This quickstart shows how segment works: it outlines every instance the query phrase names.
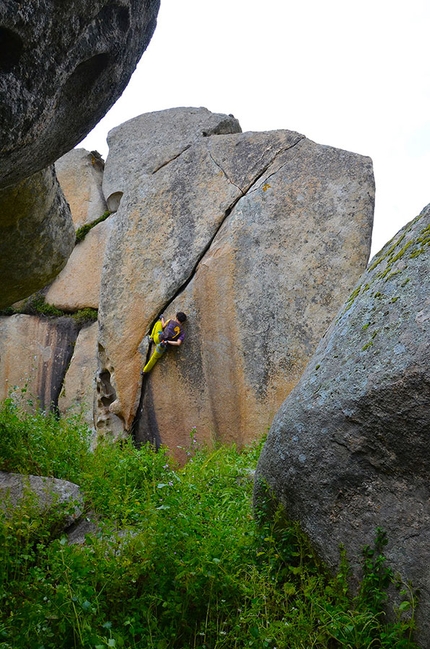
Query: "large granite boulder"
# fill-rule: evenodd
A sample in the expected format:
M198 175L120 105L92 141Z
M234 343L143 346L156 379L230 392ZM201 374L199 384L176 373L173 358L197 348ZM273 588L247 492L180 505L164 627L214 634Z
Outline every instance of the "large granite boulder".
M70 151L55 162L56 175L62 190L70 208L74 225L76 230L85 225L91 224L102 216L107 210L102 188L104 162L98 152L90 152L82 148L78 148Z
M364 545L372 543L376 526L382 527L388 535L386 554L391 567L421 592L418 613L418 636L422 647L430 646L430 570L428 558L430 543L430 493L428 477L430 469L430 300L429 293L430 261L430 205L419 216L399 232L373 260L321 342L299 383L283 404L275 418L258 465L256 480L256 502L261 496L261 486L268 485L277 500L283 503L290 518L299 521L322 557L335 569L339 560L339 544L343 542L351 562L354 578L358 575L357 561Z
M110 152L105 167L104 192L111 210L109 198L119 193L123 194L117 215L117 227L110 237L106 252L101 291L99 316L101 353L105 359L100 371L107 370L112 387L107 389L114 401L119 397L121 406L117 412L122 418L126 429L130 429L139 399L139 376L146 351L138 352L142 339L159 312L191 275L196 264L224 219L225 213L240 195L242 191L229 181L207 149L207 130L229 123L233 132L240 130L236 119L221 115L215 115L204 109L175 109L157 114L158 130L154 131L154 159L150 159L151 147L143 140L142 146L137 137L128 137L129 127L125 125L125 140L130 144L126 148L116 128L113 139L109 138ZM185 133L181 144L174 143L174 154L170 145L172 138L172 118L177 133ZM152 132L153 116L148 114L149 128L138 128L147 133ZM123 153L119 158L115 154L115 141ZM143 115L135 123L143 123L147 116ZM165 137L162 126L163 115L166 128ZM113 185L114 177L118 177L118 185ZM251 176L256 170L249 169L247 174ZM181 114L184 119L185 127L181 126ZM130 173L126 173L130 157ZM140 165L135 161L140 157Z
M108 132L109 160L103 174L103 189L109 209L113 211L118 208L121 197L142 174L149 176L176 159L195 142L202 138L217 134L241 133L240 124L234 116L213 113L205 108L172 108L167 110L147 113L130 120Z
M0 309L9 306L18 300L25 298L46 285L62 270L73 248L75 240L75 233L69 207L58 184L53 167L49 167L10 187L0 190L0 275L1 279L0 296Z
M147 46L155 29L159 0L77 0L71 2L59 2L55 0L40 0L36 2L7 2L0 5L0 188L14 184L51 164L83 139L98 122L123 92L136 65Z
M111 410L130 431L140 396L140 371L148 349L144 337L161 311L171 316L178 305L189 314L188 337L177 355L173 352L161 360L146 381L134 431L138 439L155 439L175 448L186 443L191 429L196 426L201 442L216 438L246 442L265 432L277 408L299 378L326 327L363 270L368 259L373 213L374 188L371 159L316 144L295 132L240 133L236 120L229 116L209 114L205 109L177 109L139 117L136 137L130 136L131 122L124 126L124 139L119 127L109 139L110 149L103 182L106 198L122 195L118 211L118 225L107 246L100 301L100 349L104 359L101 368L110 385L104 384L111 398Z

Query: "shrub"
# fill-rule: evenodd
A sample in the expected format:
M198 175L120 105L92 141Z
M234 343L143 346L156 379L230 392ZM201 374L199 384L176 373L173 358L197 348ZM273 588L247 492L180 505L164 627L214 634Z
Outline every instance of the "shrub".
M100 519L99 532L88 536L84 545L70 545L66 537L52 538L52 522L34 518L29 501L11 517L0 520L0 649L36 647L42 649L96 648L215 649L254 648L324 649L378 647L412 649L413 615L403 621L401 610L396 624L388 624L381 612L388 580L379 543L373 552L367 548L364 560L368 570L358 601L350 601L347 590L347 567L344 561L337 577L331 576L313 553L307 540L278 507L271 517L257 523L252 512L252 476L262 444L251 445L239 453L234 447L200 448L192 435L189 462L183 468L176 466L163 448L157 453L149 444L137 449L131 442L101 443L91 452L88 432L75 420L64 422L47 415L25 415L8 399L0 411L0 453L3 469L35 472L71 479L81 485L87 505Z

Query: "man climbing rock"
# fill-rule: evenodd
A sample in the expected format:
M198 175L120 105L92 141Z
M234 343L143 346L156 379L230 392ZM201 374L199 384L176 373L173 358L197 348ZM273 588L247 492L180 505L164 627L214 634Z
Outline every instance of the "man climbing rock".
M163 316L156 322L152 330L150 337L156 346L153 353L143 369L142 374L149 373L159 359L165 352L168 346L180 346L184 340L185 334L182 326L188 317L182 312L178 312L174 319L170 319L165 321Z

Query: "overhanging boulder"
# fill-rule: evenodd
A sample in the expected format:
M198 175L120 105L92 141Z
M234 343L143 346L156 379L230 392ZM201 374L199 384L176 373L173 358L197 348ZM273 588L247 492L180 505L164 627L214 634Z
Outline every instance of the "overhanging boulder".
M82 140L99 121L123 92L155 29L160 0L75 0L71 2L59 2L55 0L40 0L39 2L5 3L0 7L0 188L14 184L48 166Z

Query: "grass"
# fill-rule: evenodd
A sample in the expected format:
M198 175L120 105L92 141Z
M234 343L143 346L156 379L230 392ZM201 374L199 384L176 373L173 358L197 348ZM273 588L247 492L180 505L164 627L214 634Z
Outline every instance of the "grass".
M75 241L75 245L83 241L86 236L90 230L100 223L106 220L112 213L111 211L105 211L101 216L94 221L88 224L86 224L77 229L76 234Z
M90 307L85 307L73 312L69 312L58 308L51 304L46 302L44 295L39 291L31 296L22 304L17 307L9 307L0 311L0 316L11 316L17 314L21 314L37 316L42 316L50 318L67 317L73 318L80 327L97 321L98 315L98 310Z
M349 599L347 586L348 566L343 558L338 575L332 577L316 557L298 527L287 520L281 509L258 524L252 513L252 476L262 444L253 445L239 452L234 447L199 448L195 432L190 436L189 463L180 469L163 450L156 452L148 445L137 449L131 441L114 444L102 443L91 452L89 431L76 419L64 421L42 413L24 414L11 398L0 407L0 469L70 479L82 486L87 511L98 515L100 531L87 536L85 545L69 544L66 537L57 534L53 516L36 514L30 494L21 507L0 518L0 649L144 648L159 649L234 649L249 647L279 649L372 649L376 648L413 649L413 599L406 597L393 623L385 619L386 588L393 579L383 557L384 534L379 530L374 548L365 548L363 556L364 578L361 591L354 600Z

